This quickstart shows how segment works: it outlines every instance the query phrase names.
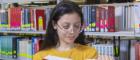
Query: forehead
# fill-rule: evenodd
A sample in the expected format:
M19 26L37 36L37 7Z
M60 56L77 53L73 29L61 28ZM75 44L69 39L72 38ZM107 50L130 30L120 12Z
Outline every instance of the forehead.
M62 15L58 21L58 23L80 23L81 21L81 17L76 13L71 13L67 14L64 14L63 17Z

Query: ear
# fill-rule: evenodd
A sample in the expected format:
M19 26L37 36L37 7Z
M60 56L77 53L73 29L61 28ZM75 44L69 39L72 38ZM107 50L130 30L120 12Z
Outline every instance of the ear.
M56 22L52 21L52 22L53 27L56 31L57 27L56 25L58 25L54 23Z

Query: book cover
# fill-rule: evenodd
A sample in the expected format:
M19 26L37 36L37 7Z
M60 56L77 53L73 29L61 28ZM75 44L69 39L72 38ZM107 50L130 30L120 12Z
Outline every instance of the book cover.
M140 58L139 52L140 54L140 48L139 50L140 46L139 48L140 44L139 43L135 43L135 60L139 60Z
M104 9L104 15L105 13L104 17L105 15L104 22L104 31L107 32L108 32L108 7L104 7L105 11Z
M9 11L10 17L10 29L13 30L20 30L21 26L21 21L22 17L21 16L21 12L22 8L20 7L15 7L17 8L13 7L15 8L8 8L11 10Z
M36 21L35 16L35 12L34 14L35 10L36 9L30 8L30 16L31 26L31 30L36 31L35 22L36 24L35 19Z
M43 9L36 9L36 23L37 29L38 31L42 31L46 30L46 23L45 14L45 10Z
M9 24L8 17L8 11L6 10L0 10L0 30L8 30L9 26L7 25Z
M96 32L96 7L95 6L91 6L91 10L92 8L91 13L91 30L92 32Z
M18 45L18 57L19 59L23 58L27 58L31 59L32 57L32 50L29 50L32 48L31 45L32 47L31 40L27 38L24 38L18 41L18 43L19 47ZM24 48L24 49L23 50L23 48Z
M26 31L30 31L31 29L31 13L29 8L23 8L22 11L22 27L21 25L22 30Z
M98 7L96 9L96 32L100 32L100 13L101 9L102 8Z
M88 15L87 12L87 6L82 6L83 17L85 24L86 28L83 30L86 31L90 28L88 26L88 22L87 15Z
M123 20L123 12L124 14L123 9L124 9L123 6L118 6L116 7L115 8L115 27L116 31L123 31L123 23L124 25Z
M140 5L136 5L134 8L134 15L135 27L135 33L140 33L140 20L139 22L140 18L140 13L139 8L140 10Z
M108 31L111 32L115 32L115 7L113 6L108 6Z
M105 8L103 7L101 7L100 14L100 19L99 17L100 21L100 32L105 32L105 26L104 28L105 24Z

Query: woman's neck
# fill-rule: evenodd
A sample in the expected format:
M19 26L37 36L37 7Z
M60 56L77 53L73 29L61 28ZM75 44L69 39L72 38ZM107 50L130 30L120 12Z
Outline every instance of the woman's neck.
M61 43L59 44L57 44L56 49L60 51L67 51L73 48L74 46L74 42L73 44L69 44L63 43L64 44Z

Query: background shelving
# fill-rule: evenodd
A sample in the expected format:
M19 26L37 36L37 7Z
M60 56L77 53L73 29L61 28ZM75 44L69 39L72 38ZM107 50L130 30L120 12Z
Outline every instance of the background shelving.
M18 34L16 33L21 34L45 34L47 32L43 31L0 31L0 33L10 33L15 34L13 33Z
M129 32L123 31L125 32L85 32L85 35L89 35L100 36L128 36L135 37L135 36L134 32Z
M137 27L134 27L130 26L134 29L131 30L127 29L127 26L126 29L124 27L124 31L123 29L121 30L118 29L118 26L122 26L121 24L114 24L117 25L117 27L115 26L116 31L112 32L100 32L89 30L85 30L85 34L86 36L94 36L95 39L93 39L93 37L92 38L90 37L87 38L87 40L90 39L88 40L92 40L92 46L96 46L95 47L97 46L95 45L100 46L96 48L99 48L100 52L101 50L103 54L104 53L103 49L103 47L104 49L106 44L102 44L102 43L106 43L106 42L108 43L108 41L106 41L110 39L107 39L106 39L102 37L99 38L101 41L100 40L101 44L99 44L98 37L100 36L109 36L112 41L110 42L109 40L109 43L111 43L111 50L114 51L113 49L114 49L118 48L117 52L118 51L120 51L120 53L123 52L119 50L119 47L120 48L125 47L127 51L122 51L126 53L130 53L130 51L128 51L130 47L130 45L133 45L134 47L135 42L134 44L130 44L131 41L129 40L139 40L139 39L135 39L135 37L139 37L138 38L140 37L140 30L138 30L138 33L135 28ZM119 6L128 7L138 5L140 5L140 3L138 2L133 2L119 3L103 4L95 4L87 5L89 4L84 5L85 2L84 1L82 5L79 5L83 8L85 6L92 6L96 7L95 6L103 8L108 6L121 7ZM8 31L4 30L0 30L0 35L2 32L2 34L6 33L7 34L15 34L17 37L18 33L19 35L22 34L28 34L26 35L30 34L28 35L33 34L33 35L36 34L41 34L41 38L43 34L44 36L46 32L47 31L27 31L21 30L23 31L16 30L18 31L14 31L10 30L12 31L6 30ZM31 1L34 2L46 2L46 3L50 0L27 0L29 1L25 0L2 0L0 3L1 5L2 3L2 8L5 9L4 5L5 6L6 6L5 3L14 3L12 2L16 3L15 2L23 4L26 3L31 3ZM87 26L86 27L90 28L94 28L92 26L88 26L90 25L89 20L90 22L90 18L88 17L94 17L92 16L91 16L86 13L89 16L85 16L89 18L85 18L86 22L88 22ZM126 20L124 23L125 23L127 24L125 25L129 25L130 24L125 22L127 22L128 22L127 19L128 19L130 19L129 17L131 13L125 15L129 15L122 18L127 18ZM46 7L47 6L43 7L44 8L48 9L51 8L52 8L56 5L49 5ZM40 5L37 6L39 7L32 7L35 8L42 8ZM123 55L121 55L117 54L118 55L114 57L119 57ZM126 37L125 40L122 40L124 39L119 37ZM83 11L83 13L88 11L88 12L88 14L90 10L87 10L87 11ZM113 54L112 56L116 55L114 54L116 51L111 53ZM133 39L127 38L129 37L134 37ZM130 9L129 8L125 9L128 11L124 13L130 12L126 9ZM135 54L133 54L133 57L135 57ZM33 37L29 37L27 38L32 38ZM6 60L6 58L1 58L4 59ZM19 60L17 59L12 59L15 60ZM133 20L132 18L131 20L132 22ZM4 42L3 40L0 41ZM128 43L125 43L123 42L127 42ZM90 9L90 7L87 8ZM132 57L131 60L133 60ZM140 28L139 26L138 29ZM135 41L138 42L140 41ZM72 0L74 1L76 0ZM132 17L134 17L133 15ZM129 20L129 22L131 21ZM139 22L138 24L140 24ZM97 37L95 37L96 35ZM28 37L24 37L26 38ZM122 44L124 43L124 45ZM108 46L107 48L109 48ZM47 21L46 22L47 24ZM101 38L103 39L100 39ZM123 43L120 43L121 42ZM128 55L127 56L128 58Z

